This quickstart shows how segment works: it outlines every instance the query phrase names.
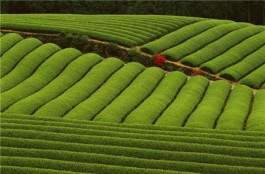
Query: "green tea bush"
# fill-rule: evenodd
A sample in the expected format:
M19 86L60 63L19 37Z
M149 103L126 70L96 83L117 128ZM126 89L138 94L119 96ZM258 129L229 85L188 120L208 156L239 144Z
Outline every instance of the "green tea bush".
M183 85L184 85L187 78L183 73L177 72L169 72L165 77L160 83L151 95L133 111L128 115L124 121L124 123L139 124L152 124L166 108L174 98Z
M156 125L181 126L185 123L188 118L188 117L194 110L200 101L200 100L203 96L205 91L206 90L209 83L208 79L205 78L200 76L196 76L189 79L185 85L180 91L179 93L174 100L162 114L155 123Z
M44 62L51 56L60 50L61 50L61 48L54 44L48 43L40 46L28 54L10 71L7 75L0 79L1 88L1 92L4 92L14 87L20 83L25 80Z
M184 127L210 128L213 128L215 125L215 123L221 113L224 106L229 93L230 92L231 84L225 81L220 80L212 83L208 88L202 100L198 106L188 119Z
M240 81L241 84L247 85L254 88L258 88L262 86L264 84L265 80L265 75L264 77L265 71L265 64L263 64L263 65L259 67L251 73L250 74L246 76L242 79Z
M29 38L22 40L16 44L11 48L7 51L5 53L1 58L0 60L1 66L1 78L2 78L10 72L16 65L18 63L29 53L38 47L42 45L42 42L37 39L33 38Z
M265 63L265 59L260 58L264 55L265 50L265 46L262 46L261 48L244 58L243 60L232 66L227 68L224 70L220 72L220 76L234 81L237 81L241 79L245 76L252 73L252 71L253 71Z
M82 54L77 50L72 48L68 48L57 52L54 54L37 69L34 74L15 87L1 94L1 110L2 112L16 102L36 92L45 86L61 73L61 72L68 64Z
M231 48L248 38L263 31L264 31L264 27L250 26L249 27L245 27L238 30L233 31L216 41L208 45L194 53L189 55L182 59L181 58L181 63L193 66L199 66L204 63L209 61L220 55L221 55L227 51Z
M3 54L16 44L22 40L23 40L23 37L17 34L13 33L7 33L9 34L4 34L6 35L1 36L0 41L1 45L0 50L1 56L3 56Z
M265 123L265 119L264 115L265 111L265 90L263 89L258 91L257 91L254 97L254 99L251 112L249 116L246 128L247 131L264 131L265 129L264 125Z
M125 64L123 62L116 58L108 58L96 65L79 81L70 88L68 89L62 94L56 98L47 103L38 109L34 114L34 115L39 116L43 116L48 114L54 117L61 117L66 114L72 109L80 103L91 96L95 91L99 88L117 71ZM100 56L96 55L94 55L98 57Z
M148 43L141 46L141 50L148 53L157 54L165 50L175 46L187 40L192 37L197 35L215 26L231 22L232 21L218 20L204 20L193 24L185 26L158 39L154 41ZM196 30L193 29L196 28Z
M207 45L223 37L227 34L231 32L247 26L250 26L250 24L242 23L224 23L226 24L221 24L211 28L193 37L182 43L177 45L174 47L168 49L161 54L165 55L168 58L175 61L179 60L190 54L191 54L197 51Z
M133 62L127 64L110 77L101 88L100 88L93 94L88 98L82 102L80 103L73 109L64 116L64 118L82 119L91 120L113 100L124 90L130 85L133 81L144 69L144 67L140 64Z
M57 97L63 93L64 91L68 89L83 78L84 75L94 66L101 61L100 57L96 55L91 53L92 54L85 54L79 57L74 60L55 78L48 84L37 92L17 102L6 110L5 112L21 113L26 114L32 114L39 108L53 99Z
M200 64L201 69L203 69L207 68L210 72L215 73L219 72L227 67L231 66L239 62L240 61L245 59L245 57L254 52L265 44L265 31L248 38L239 44L235 46L228 51L221 55L217 57L212 60L201 65ZM243 72L245 71L244 69Z
M244 126L244 122L249 112L250 105L252 98L253 93L252 89L244 85L239 85L234 88L231 93L229 97L226 105L223 111L218 120L216 127L216 129L229 130L242 130Z
M144 71L133 81L129 87L125 90L102 111L94 118L94 121L99 121L110 122L119 123L123 121L123 120L129 112L136 108L139 104L149 96L160 82L166 73L164 71L160 69L155 67L150 67L152 68L148 68Z

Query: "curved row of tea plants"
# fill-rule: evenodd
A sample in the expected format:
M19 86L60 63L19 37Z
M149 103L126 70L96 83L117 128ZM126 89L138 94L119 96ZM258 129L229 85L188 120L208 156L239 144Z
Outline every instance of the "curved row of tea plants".
M33 117L28 115L5 114L4 112L1 116L1 168L2 172L21 173L30 173L34 172L51 173L125 173L199 173L231 173L245 174L249 173L260 174L265 172L265 143L264 132L246 131L222 131L207 129L182 128L170 127L138 125L116 124L65 119L50 117Z
M43 44L35 38L28 38L20 41L5 51L1 58L1 102L0 111L4 113L13 113L28 114L36 116L46 116L90 120L101 122L123 123L130 124L147 124L181 126L185 127L226 129L243 130L265 130L263 106L265 99L264 90L257 91L255 95L253 90L247 86L241 85L234 88L226 81L219 81L211 82L204 77L196 76L190 78L180 72L166 72L159 68L155 67L146 68L141 64L133 62L126 64L115 57L104 59L96 54L91 53L83 54L78 50L71 48L62 49L51 43ZM251 120L251 127L247 126Z
M156 39L170 32L187 25L200 21L205 19L200 18L182 17L150 15L88 15L44 14L26 14L21 15L11 14L1 14L1 27L4 29L14 29L30 31L55 32L66 32L80 34L84 34L97 39L118 43L129 47L143 44Z

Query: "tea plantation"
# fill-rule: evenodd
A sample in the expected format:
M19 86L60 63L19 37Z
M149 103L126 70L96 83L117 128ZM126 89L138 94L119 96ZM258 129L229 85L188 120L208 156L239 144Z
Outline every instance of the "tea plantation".
M265 49L265 27L225 20L170 16L134 15L54 15L36 14L32 15L1 15L1 59L1 76L0 81L1 97L0 116L1 134L1 173L56 173L60 174L87 173L118 173L147 174L188 173L261 174L265 173L265 88ZM116 57L107 57L94 53L84 53L74 48L64 48L53 43L46 43L34 37L25 37L17 33L23 31L38 35L38 32L53 33L66 32L84 34L99 41L113 42L129 48L137 48L140 53L154 56L160 53L173 62L193 66L233 81L223 80L211 80L202 76L190 76L180 71L166 71L156 66L145 66L137 62L125 62Z

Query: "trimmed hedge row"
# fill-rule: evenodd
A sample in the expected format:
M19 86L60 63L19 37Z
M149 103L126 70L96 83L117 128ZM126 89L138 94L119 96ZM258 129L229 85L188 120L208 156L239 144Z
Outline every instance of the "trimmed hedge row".
M48 84L35 93L27 97L26 97L9 107L5 112L10 113L32 114L39 108L53 99L57 97L63 93L66 90L75 84L82 79L84 75L88 73L91 68L101 61L101 59L98 55L91 53L89 54L84 54L74 60L55 78Z
M264 128L265 120L265 90L263 89L258 91L257 91L255 96L254 99L252 107L252 111L249 116L248 121L248 123L246 129L252 131L265 131L265 126Z
M42 45L42 42L37 39L33 38L29 38L22 40L17 43L3 54L0 60L1 68L1 75L0 73L1 78L2 78L10 72L20 61L22 59L28 54L32 51L38 47ZM1 44L2 46L2 43Z
M224 70L220 72L220 76L225 78L230 79L234 81L237 81L241 79L248 74L249 74L260 66L264 64L265 63L265 59L261 57L264 56L265 48L265 46L262 46L261 48L244 58L243 60L232 66L227 68Z
M247 85L254 88L259 88L264 84L265 80L265 75L264 77L265 71L265 62L263 65L259 67L251 73L250 74L246 76L242 79L240 81L241 84Z
M215 123L221 113L224 106L229 93L230 92L231 84L225 81L223 81L219 80L212 83L207 90L201 102L196 109L190 116L185 125L185 127L192 127L209 128L213 128L215 127Z
M28 78L43 62L61 49L60 47L56 45L51 43L47 43L42 45L26 55L9 73L2 78L0 79L1 89L1 93L2 93L14 87L20 83Z
M163 52L162 54L166 56L167 58L172 59L175 61L177 61L187 56L188 55L193 53L197 51L207 45L219 39L229 33L234 31L245 27L250 26L250 24L244 23L229 23L227 24L221 24L207 30L201 33L174 47L168 49Z
M42 88L50 82L57 76L58 76L65 67L71 62L79 56L81 55L81 52L75 49L69 48L68 48L55 53L36 70L34 74L15 87L5 92L1 93L1 98L2 102L0 107L1 112L2 112L16 102L36 92Z
M219 20L203 20L205 21L200 21L196 23L185 26L184 27L166 35L154 41L148 43L141 46L141 50L144 52L155 54L159 53L167 49L177 45L187 40L192 37L197 35L209 29L218 25L232 22L233 21Z
M73 109L65 115L64 114L64 118L83 119L90 120L92 119L109 104L110 104L113 99L114 101L116 97L132 83L135 78L144 70L144 66L140 65L142 64L132 62L127 64L110 77L97 91L88 98L87 99L80 103Z
M228 165L238 166L243 165L246 167L254 166L252 167L264 167L264 159L251 158L245 157L235 157L223 155L219 155L207 153L185 152L168 152L164 150L160 150L140 149L136 148L120 147L120 151L118 146L111 146L103 145L105 146L86 144L87 145L82 144L73 146L70 148L71 143L66 143L66 147L61 148L58 146L64 142L37 140L25 139L32 143L30 146L29 143L23 143L22 145L14 146L6 146L8 147L12 147L16 149L23 148L23 149L28 148L34 149L53 150L52 145L56 146L53 151L73 152L81 154L83 153L86 154L86 153L101 154L130 157L149 160L159 160L163 159L167 161L183 161L191 162L204 163ZM9 143L20 143L22 139L12 138L4 138L8 143L5 143L4 142L4 147ZM43 142L43 147L39 144ZM110 149L113 148L113 150Z
M92 120L96 121L111 122L118 123L123 122L123 120L126 116L127 114L133 110L144 100L148 97L164 77L165 73L164 71L160 69L155 67L150 67L152 68L148 68L144 71L133 81L131 85L127 88L114 100L102 111Z
M178 72L169 72L165 77L160 83L151 95L147 98L134 110L128 115L124 121L124 123L137 124L150 124L154 123L159 116L167 107L171 102L177 94L183 85L184 86L186 79L187 81L187 76L182 73Z
M216 127L216 129L227 130L242 130L244 125L244 121L245 121L249 112L250 105L253 93L253 91L248 87L243 85L239 85L234 88L231 93L229 97L226 105L223 112L219 118Z
M185 85L180 91L179 93L174 100L169 106L161 115L155 123L155 125L161 125L170 126L168 125L175 126L181 126L185 123L188 118L188 117L194 110L199 103L201 98L202 98L207 87L209 82L206 78L196 76L198 77L193 77L190 79L188 81Z
M22 39L23 41L23 37L17 34L13 33L5 34L4 36L1 32L1 36L0 41L1 45L0 50L1 56L4 56L2 55L17 43L21 41Z
M264 27L260 26L261 27L253 26L248 26L250 27L245 27L241 29L237 30L234 31L215 41L194 53L180 60L183 64L187 64L193 66L199 66L204 63L209 61L229 50L231 48L248 38L249 38L263 31L264 31Z
M121 137L105 135L82 135L72 134L71 132L63 133L58 133L49 131L38 130L12 129L4 128L6 129L1 129L1 137L9 137L25 139L36 139L50 141L59 141L71 143L88 144L107 145L116 146L120 146L151 149L158 150L195 152L211 153L216 154L223 154L231 156L242 156L256 158L265 158L264 143L259 143L254 149L253 147L253 143L245 143L230 141L219 140L214 142L212 138L208 139L202 138L195 139L197 138L182 138L182 140L178 142L174 141L168 141L152 139L152 137L148 138L144 138L132 137L129 136L125 137ZM220 141L222 143L220 146Z
M81 102L88 98L101 86L117 71L123 66L124 66L124 63L120 60L116 58L109 58L104 60L100 63L95 66L79 81L71 87L68 89L62 94L56 98L47 103L38 109L34 114L34 115L39 116L41 116L49 114L50 116L57 117L62 117Z
M244 59L245 57L254 52L260 48L265 44L265 31L260 33L259 33L243 41L239 44L228 50L228 51L221 55L217 57L216 57L212 60L201 65L200 66L202 70L207 69L207 71L214 73L215 73L219 72L227 67L231 66Z

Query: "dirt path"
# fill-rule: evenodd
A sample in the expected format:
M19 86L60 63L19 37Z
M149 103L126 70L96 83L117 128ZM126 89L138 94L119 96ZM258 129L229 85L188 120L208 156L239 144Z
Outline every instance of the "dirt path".
M167 63L173 64L179 67L182 67L195 73L198 72L199 72L203 75L209 76L210 77L214 79L224 80L227 81L232 84L235 85L240 84L237 82L235 82L221 77L217 74L212 74L202 70L198 67L193 67L186 65L185 65L178 61L179 62L169 61L171 60L166 60ZM31 32L23 31L9 30L1 29L1 32L6 32L11 33L9 32L15 33L27 35L34 36L44 36L53 37L57 37L60 35L57 33L49 33ZM140 46L136 46L136 50L140 53L146 57L150 58L154 56L154 55L147 53L143 52L140 50ZM93 42L101 44L109 44L110 42L94 39L89 39L90 42ZM131 49L122 45L117 45L119 49L125 50L128 51ZM190 74L191 76L194 74Z

